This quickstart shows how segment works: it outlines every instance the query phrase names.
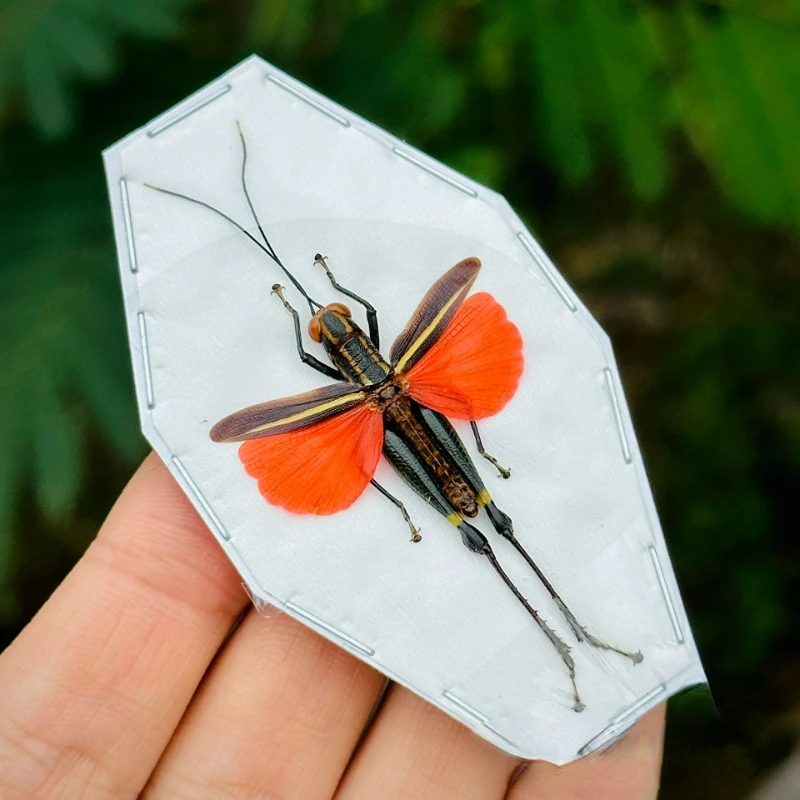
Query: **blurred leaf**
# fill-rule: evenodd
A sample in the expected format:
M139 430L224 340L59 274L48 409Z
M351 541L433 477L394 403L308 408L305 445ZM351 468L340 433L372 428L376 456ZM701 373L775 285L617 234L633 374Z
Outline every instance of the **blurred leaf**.
M488 147L467 147L453 152L448 160L449 166L462 172L480 183L490 187L499 186L504 176L505 166L503 156L496 148Z
M15 538L16 529L14 512L16 508L19 494L28 476L28 460L25 448L29 434L29 421L22 415L15 415L4 412L0 417L0 505L0 621L10 618L16 609L15 594L12 589L17 561L17 550ZM24 387L17 385L18 401L25 405L28 399ZM7 401L8 397L0 392L0 402Z
M66 164L28 145L6 149L0 162L0 178L17 186L17 193L0 196L0 249L7 257L0 268L0 339L3 343L4 363L0 378L0 405L4 410L0 427L0 521L6 537L19 499L19 490L29 481L37 504L52 520L71 515L83 486L88 433L96 430L112 441L121 459L130 460L142 451L132 389L114 255L109 233L105 191L98 169L88 170L78 159ZM12 563L13 541L0 539L0 568Z
M308 39L313 23L312 13L316 0L259 0L254 6L249 18L248 37L278 52L292 53Z
M537 122L543 133L544 142L556 165L570 184L582 183L592 175L594 164L586 101L583 95L580 64L582 49L573 14L565 13L565 8L550 2L535 2L530 4L532 46L531 54L539 90ZM567 52L575 53L576 57L567 59L562 56Z
M36 480L36 490L42 509L47 516L57 519L69 512L81 487L84 461L81 445L82 431L79 419L74 414L70 415L60 395L59 386L53 371L42 374L37 383L37 402L32 411L36 422L34 444Z
M102 80L108 77L116 65L120 38L133 35L149 38L160 38L173 35L178 31L181 11L196 0L125 0L119 3L102 0L5 0L0 10L0 120L16 92L24 98L32 123L47 137L58 137L69 131L74 121L71 85L77 80Z
M485 144L463 139L470 121L488 119L479 89L485 86L497 100L508 95L531 110L523 128L513 121L529 153L536 153L569 187L584 184L601 169L615 166L635 195L644 200L658 199L671 183L673 143L683 133L735 204L757 218L800 227L800 149L794 145L800 128L800 105L794 99L800 80L800 12L796 0L775 0L765 5L746 0L728 3L644 0L505 0L501 3L387 0L371 3L348 0L256 0L247 29L250 42L284 58L321 64L319 88L418 146L430 149L432 141L442 141L442 154Z
M586 70L583 77L588 97L594 92L599 93L599 104L603 111L602 119L609 138L624 166L629 180L637 194L646 198L655 198L665 189L667 172L665 136L670 119L664 108L664 82L646 31L634 9L622 2L596 2L592 0L579 0L582 23L585 28L585 46L589 57L585 63Z
M776 132L767 116L767 103L773 101L762 95L753 79L756 65L743 59L742 40L751 37L753 20L743 27L735 18L707 22L694 12L686 11L683 17L690 44L689 67L679 90L690 94L691 98L684 107L691 112L684 119L688 131L699 150L710 162L735 201L744 202L751 212L763 218L779 218L790 199L775 142Z
M23 86L28 99L28 108L32 121L45 135L54 136L66 131L70 125L72 116L71 99L67 92L64 82L49 42L43 38L32 41L24 54L24 60L22 64Z

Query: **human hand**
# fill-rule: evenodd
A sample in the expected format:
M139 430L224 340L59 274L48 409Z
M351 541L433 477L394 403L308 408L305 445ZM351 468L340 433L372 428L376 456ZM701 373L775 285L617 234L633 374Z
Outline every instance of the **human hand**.
M539 761L523 765L401 687L391 686L366 735L361 735L384 686L383 676L285 615L262 618L251 608L236 573L159 459L151 455L131 480L89 550L24 631L0 657L0 795L5 799L165 797L172 798L394 799L556 800L645 800L656 797L663 739L664 707L652 711L609 751L560 768Z

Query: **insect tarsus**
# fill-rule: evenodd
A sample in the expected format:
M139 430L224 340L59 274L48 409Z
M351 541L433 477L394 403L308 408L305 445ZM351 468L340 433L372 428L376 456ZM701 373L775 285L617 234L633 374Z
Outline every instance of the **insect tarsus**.
M502 478L507 479L511 478L511 469L504 467L498 462L496 458L485 451L476 422L472 420L470 423L476 443L479 454L495 466Z

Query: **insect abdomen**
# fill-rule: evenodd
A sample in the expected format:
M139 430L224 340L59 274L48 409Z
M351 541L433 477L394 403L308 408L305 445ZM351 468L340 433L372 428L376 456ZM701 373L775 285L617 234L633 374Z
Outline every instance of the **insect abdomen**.
M402 456L400 448L393 444L397 438L414 454L414 471L423 468L429 479L454 510L467 517L477 516L479 505L475 491L468 484L445 445L425 419L424 410L410 398L401 395L384 410L384 417L387 436L384 449L386 456L414 490L431 503L429 493L422 494L419 484L429 482L421 478L412 481L407 473L413 465L403 463L398 466L397 459Z
M385 429L383 451L386 458L411 488L438 511L441 515L448 516L452 511L451 505L437 484L429 474L418 452L410 446L404 438L392 429Z

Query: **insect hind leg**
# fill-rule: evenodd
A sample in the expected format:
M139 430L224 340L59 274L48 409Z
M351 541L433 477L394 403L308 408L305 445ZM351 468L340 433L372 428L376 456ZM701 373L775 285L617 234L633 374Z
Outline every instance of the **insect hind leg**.
M479 505L485 508L492 524L499 534L507 538L513 534L513 523L510 517L499 509L492 499L479 473L457 433L447 418L443 415L425 407L421 407L420 411L425 421L435 434L437 438L476 495ZM472 422L473 429L479 443L480 440L476 424Z
M497 507L493 500L489 499L484 506L490 521L497 532L505 538L509 539L513 538L513 522L509 515L508 515Z
M547 637L561 658L568 672L572 686L574 703L573 710L577 712L583 711L585 707L580 697L577 687L575 665L568 646L556 633L530 604L500 565L486 537L472 525L462 519L457 525L464 544L470 551L486 557L495 571Z
M631 660L634 665L643 662L643 656L640 651L630 652L610 644L598 638L588 631L586 627L581 625L536 563L514 535L512 533L503 535L521 555L537 576L549 593L569 625L579 642L585 642L595 648L614 652Z
M615 652L622 656L630 659L634 665L642 662L643 657L640 651L632 652L627 651L610 644L598 638L588 631L586 627L582 626L552 585L542 570L514 535L512 519L498 508L485 489L480 499L495 530L515 548L534 572L551 596L553 600L566 620L579 642L584 642L596 648Z
M568 647L523 596L500 565L486 537L453 508L424 468L419 456L391 427L386 427L383 452L389 462L412 489L459 530L463 544L472 552L487 558L496 572L548 638L557 651L565 665L571 680L574 694L574 709L581 712L584 707L578 693L575 676L575 666Z

